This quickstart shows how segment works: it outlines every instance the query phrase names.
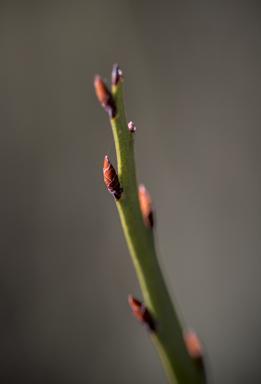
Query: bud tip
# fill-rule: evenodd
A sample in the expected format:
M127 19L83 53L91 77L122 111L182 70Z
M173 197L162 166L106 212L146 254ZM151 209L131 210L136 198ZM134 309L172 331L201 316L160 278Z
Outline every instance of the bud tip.
M129 122L128 125L128 127L131 133L134 134L136 132L136 128L133 122Z
M119 68L118 64L114 64L113 66L112 75L112 86L117 86L118 82L119 82L120 78L123 78L122 72Z

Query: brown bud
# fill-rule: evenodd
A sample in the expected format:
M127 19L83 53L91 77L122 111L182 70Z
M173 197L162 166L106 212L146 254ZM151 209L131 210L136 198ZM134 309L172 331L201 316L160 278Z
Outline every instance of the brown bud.
M110 193L113 195L115 200L117 201L121 198L123 190L120 186L120 185L117 174L114 168L110 162L107 156L105 156L104 163L103 172L104 176L104 180Z
M114 118L117 114L117 110L115 102L111 93L108 89L105 84L100 77L101 76L96 75L94 81L94 85L97 97L103 107L107 112L108 113L110 118Z
M133 122L129 122L128 127L131 133L134 134L136 132L136 128Z
M145 303L142 303L130 295L128 297L129 304L131 308L134 315L139 322L147 327L150 332L152 333L156 332L156 328L155 323L152 317L147 309L145 305Z
M195 362L198 368L203 374L205 377L205 372L203 358L203 353L202 346L198 337L194 331L192 330L187 330L184 334L184 339L188 352L191 357Z
M119 82L120 78L123 78L122 72L119 68L117 64L114 64L112 72L112 86L117 86L118 82Z
M153 228L154 223L153 218L153 206L152 201L144 185L142 183L139 187L139 197L140 205L144 221L145 225L149 228Z

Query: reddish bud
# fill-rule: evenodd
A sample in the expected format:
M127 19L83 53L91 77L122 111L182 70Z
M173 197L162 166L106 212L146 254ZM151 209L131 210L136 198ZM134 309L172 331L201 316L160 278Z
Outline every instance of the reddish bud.
M112 86L117 86L118 82L119 82L120 78L123 78L122 72L119 68L117 64L114 64L112 72Z
M184 333L184 338L187 349L191 357L196 358L202 356L202 347L200 342L196 334L193 330L189 330Z
M153 206L152 201L144 185L141 184L139 187L139 197L140 205L144 221L145 225L149 228L153 228L154 223L153 218Z
M136 132L136 128L133 122L129 122L128 127L131 133L134 134Z
M142 324L146 326L151 333L154 333L156 330L155 322L154 321L150 314L145 305L145 303L142 303L130 295L128 297L129 304L136 319Z
M187 330L184 334L184 339L188 352L191 357L195 362L198 368L203 374L205 377L205 371L203 359L203 353L202 346L199 339L196 334L193 330Z
M117 201L121 198L123 190L120 186L120 185L117 174L114 168L110 162L107 156L105 156L104 163L103 172L104 176L104 180L110 193L113 195L115 200Z
M100 76L96 75L94 81L94 85L97 97L103 107L107 112L108 113L110 118L114 118L117 114L117 110L115 102L111 93L108 89L105 84L100 77Z

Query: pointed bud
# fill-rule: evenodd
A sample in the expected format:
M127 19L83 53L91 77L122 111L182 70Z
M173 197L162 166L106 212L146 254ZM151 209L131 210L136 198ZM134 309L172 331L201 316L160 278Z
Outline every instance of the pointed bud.
M147 327L148 330L152 333L156 332L156 328L155 323L145 305L145 303L142 303L130 295L128 297L129 304L131 308L134 315L139 322Z
M114 118L117 114L117 110L115 102L111 93L108 89L105 84L100 77L101 76L96 75L94 81L94 85L97 97L103 107L107 112L108 113L110 118Z
M120 185L117 174L114 168L110 162L107 156L105 156L104 163L103 172L104 176L104 180L110 193L113 195L115 200L117 201L121 198L123 191L123 190L120 186Z
M112 86L117 86L118 82L119 83L121 77L123 79L122 71L119 68L117 64L114 64L112 72Z
M128 127L131 133L134 134L136 132L136 128L133 122L129 122Z
M152 201L144 185L142 183L139 187L139 197L140 205L144 221L145 225L149 228L153 228L154 223L153 218L153 206Z
M197 366L203 374L204 375L205 375L205 371L203 359L203 353L202 346L199 339L196 334L193 330L187 330L184 334L184 339L188 352L191 357L195 362Z

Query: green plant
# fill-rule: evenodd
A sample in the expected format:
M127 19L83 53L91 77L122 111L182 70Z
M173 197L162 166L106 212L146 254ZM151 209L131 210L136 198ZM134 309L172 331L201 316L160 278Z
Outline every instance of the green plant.
M127 124L123 95L123 75L116 64L112 72L112 92L110 92L99 76L95 77L94 85L98 99L109 115L115 142L118 167L118 176L106 156L104 164L104 171L105 181L109 190L114 196L129 249L140 283L146 306L131 297L129 299L132 310L138 319L147 325L150 330L150 337L158 353L170 383L185 384L201 384L206 382L202 363L201 349L199 345L196 354L194 342L194 352L192 339L189 333L184 339L183 330L176 310L172 303L157 257L152 226L152 207L150 203L150 198L143 186L140 189L141 205L140 202L136 174L134 150L134 141L135 131L133 123ZM194 333L193 338L198 342Z

